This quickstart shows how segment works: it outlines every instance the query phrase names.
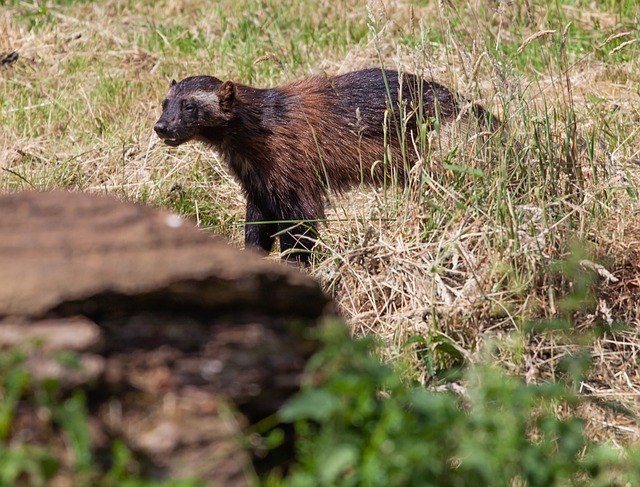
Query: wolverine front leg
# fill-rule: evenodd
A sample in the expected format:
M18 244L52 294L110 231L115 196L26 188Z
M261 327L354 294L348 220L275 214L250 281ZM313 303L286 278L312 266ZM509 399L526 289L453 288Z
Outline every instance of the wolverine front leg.
M283 259L308 264L312 257L312 252L317 240L318 234L317 230L319 222L324 219L324 206L321 190L305 192L290 191L286 208L280 215L278 229L280 249L284 254Z
M245 236L245 248L251 248L268 253L272 250L277 230L277 224L273 222L274 216L270 211L259 205L252 199L248 197L246 211Z
M295 222L287 223L282 223L278 225L278 231L280 235L280 251L286 254L282 258L291 261L297 261L306 264L308 264L312 256L312 251L317 239L317 223L308 221L304 221L296 224Z

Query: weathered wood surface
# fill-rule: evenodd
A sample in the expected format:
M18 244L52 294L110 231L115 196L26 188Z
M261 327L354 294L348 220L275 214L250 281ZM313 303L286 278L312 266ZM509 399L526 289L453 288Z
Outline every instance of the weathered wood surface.
M200 476L226 486L246 485L251 455L236 442L237 433L249 423L273 413L298 387L305 362L316 346L307 331L333 312L331 304L316 282L294 268L231 247L170 213L102 196L64 192L0 194L0 349L32 342L26 364L36 377L59 377L64 389L84 387L91 407L95 448L105 448L113 436L124 436L130 448L148 458L147 467L165 476ZM51 357L56 349L76 352L85 370L70 370ZM37 421L15 421L31 430L28 437L39 438ZM25 431L14 431L14 437L25 436Z

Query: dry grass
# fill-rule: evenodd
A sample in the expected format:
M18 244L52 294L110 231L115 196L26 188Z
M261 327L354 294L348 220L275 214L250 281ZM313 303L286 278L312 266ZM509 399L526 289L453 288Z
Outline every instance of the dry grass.
M413 365L412 375L426 383L438 382L438 372L455 363L475 361L489 347L496 361L533 382L555 378L561 358L576 348L553 333L530 334L525 325L533 320L566 318L579 333L588 334L598 325L625 324L627 329L596 336L590 349L595 368L579 388L594 401L582 410L593 436L623 443L640 438L636 417L613 412L603 402L614 402L640 415L640 379L637 369L639 306L640 224L637 199L640 119L638 7L632 2L560 5L551 2L527 8L530 2L372 2L312 0L301 2L187 2L176 0L154 3L104 0L97 2L9 2L0 13L0 53L18 51L20 60L0 71L0 190L59 188L100 192L172 208L192 217L201 225L241 246L243 198L216 155L197 144L171 150L159 144L152 130L168 80L204 72L265 86L274 85L315 71L340 72L383 63L431 76L489 107L508 123L502 134L468 138L463 127L446 127L431 136L429 155L415 168L414 185L404 192L362 189L344 197L332 197L330 214L320 247L324 256L311 271L335 298L357 334L376 334L386 343L385 358L407 360ZM566 311L563 307L590 264L575 264L574 278L554 272L555 262L572 259L572 242L579 242L587 260L601 264L616 280L598 276L581 310Z

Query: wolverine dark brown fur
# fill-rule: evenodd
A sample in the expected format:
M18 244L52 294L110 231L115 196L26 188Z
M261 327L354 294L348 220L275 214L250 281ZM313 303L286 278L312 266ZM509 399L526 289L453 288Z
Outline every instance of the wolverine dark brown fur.
M318 222L324 218L324 196L328 190L341 191L364 182L376 184L393 180L405 183L408 169L417 156L410 142L418 123L431 127L435 119L450 120L459 114L461 99L444 86L413 75L378 69L367 69L333 77L312 76L273 89L259 89L207 76L188 77L177 84L174 80L162 105L163 112L155 126L155 131L169 146L177 146L190 140L203 140L218 150L243 188L247 199L245 245L269 252L273 246L275 235L279 234L281 251L292 249L295 258L306 261L313 246ZM480 105L471 105L471 113L486 122L491 118Z

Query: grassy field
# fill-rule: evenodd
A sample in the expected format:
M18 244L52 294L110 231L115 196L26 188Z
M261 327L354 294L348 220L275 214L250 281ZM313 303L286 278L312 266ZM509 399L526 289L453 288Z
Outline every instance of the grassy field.
M113 0L65 2L0 1L0 54L18 51L19 59L0 68L0 191L65 188L107 194L176 210L241 247L244 199L219 158L207 148L193 143L171 150L159 142L152 129L170 79L207 73L258 86L273 86L315 72L337 73L379 65L423 73L489 108L507 123L499 133L489 137L466 136L455 125L429 134L429 152L414 169L414 184L404 191L363 189L332 199L316 263L310 270L336 299L356 334L372 334L384 341L383 358L408 364L406 376L431 386L440 384L451 370L490 355L495 362L531 382L547 381L562 373L563 358L575 352L568 328L590 343L591 373L576 387L593 400L580 407L592 437L622 444L640 438L640 428L633 415L640 413L639 337L640 229L638 194L640 154L640 7L635 0L511 2L489 1L428 2L423 0L393 2L341 0L187 2L179 0L148 2ZM555 330L531 332L531 324L557 325ZM620 405L616 413L604 404Z

